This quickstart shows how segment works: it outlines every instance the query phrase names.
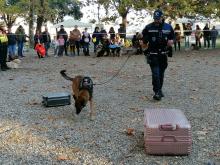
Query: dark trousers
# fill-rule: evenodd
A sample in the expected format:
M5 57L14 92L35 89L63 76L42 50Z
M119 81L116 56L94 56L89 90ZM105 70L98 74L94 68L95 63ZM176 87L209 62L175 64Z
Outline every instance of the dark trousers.
M156 94L157 93L162 90L163 83L165 70L166 68L159 66L161 65L157 66L152 66L150 65L151 70L152 74L152 80L153 90Z
M149 64L151 69L152 75L152 80L153 90L156 94L157 93L159 92L162 91L163 84L164 80L164 74L166 69L168 65L167 60L167 55L153 55L151 56L146 56L148 64Z
M64 46L65 55L68 55L68 49L67 51L68 48L67 41L65 41Z
M121 48L119 47L115 48L112 48L110 49L112 54L115 55L115 51L118 56L120 53Z
M63 53L65 49L64 45L60 45L58 51L58 56L63 56Z
M85 56L89 56L89 43L83 43L83 51Z
M204 46L206 49L206 42L209 49L210 45L210 37L208 36L204 36Z
M77 52L78 57L79 56L80 48L80 41L75 41Z
M50 42L46 42L45 44L44 42L45 51L46 49L46 54L44 55L48 56L48 51L50 47Z
M18 49L18 55L19 57L23 57L23 49L24 43L21 41L17 43Z
M7 53L8 47L6 43L1 43L0 46L0 60L1 68L3 68L7 67L6 62L7 57Z
M174 44L175 51L177 50L177 46L178 44L178 49L180 52L180 41L175 41Z
M217 37L213 37L211 38L212 42L212 48L215 48L216 46L216 41Z

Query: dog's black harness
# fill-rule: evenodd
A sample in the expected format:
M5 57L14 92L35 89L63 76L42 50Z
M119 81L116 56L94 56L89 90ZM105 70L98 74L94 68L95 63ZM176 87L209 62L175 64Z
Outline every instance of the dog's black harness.
M87 90L88 90L89 94L90 94L90 98L92 98L93 94L93 82L91 78L89 77L82 77L84 78L80 81L79 90L84 90L82 89Z

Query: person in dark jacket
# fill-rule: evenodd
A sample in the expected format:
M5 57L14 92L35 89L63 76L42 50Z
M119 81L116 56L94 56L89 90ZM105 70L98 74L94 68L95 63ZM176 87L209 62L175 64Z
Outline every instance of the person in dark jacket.
M147 62L150 66L152 74L152 82L154 94L153 99L159 101L164 95L162 91L164 76L165 71L168 65L168 63L167 56L170 55L168 49L172 46L174 38L174 31L171 25L164 22L163 21L163 14L161 10L157 9L154 13L153 17L155 21L147 25L144 29L142 33L143 35L143 41L142 45L145 49L144 53L146 57Z
M25 57L23 53L24 42L26 42L26 36L24 28L20 25L16 30L15 35L16 33L16 37L18 49L18 56L21 57Z
M64 47L65 55L68 56L67 48L68 48L67 42L68 36L67 32L65 30L63 25L60 26L60 30L59 32L58 30L57 37L61 35L63 36L65 42L64 43Z
M204 28L203 27L203 31L204 45L205 50L208 46L209 49L210 45L210 30L208 26L208 24L207 22Z
M107 34L107 31L103 28L105 27L101 27L100 35L101 37L101 42L106 38Z
M43 32L42 33L42 43L43 43L46 50L46 56L48 56L48 49L49 51L51 41L51 37L48 31L48 29L49 28L45 27L45 31Z
M16 35L15 34L11 32L11 28L9 28L8 31L7 35L8 39L8 47L9 61L11 61L15 59L16 53Z
M115 35L115 31L113 27L110 27L109 33L110 35L110 39L111 41L115 39L116 33Z
M95 27L95 29L92 35L92 41L94 45L94 53L96 53L97 49L98 44L99 46L101 35L100 37L99 27Z
M216 40L218 36L218 32L215 28L215 27L214 25L211 31L211 35L210 33L212 44L212 48L215 48L216 46Z

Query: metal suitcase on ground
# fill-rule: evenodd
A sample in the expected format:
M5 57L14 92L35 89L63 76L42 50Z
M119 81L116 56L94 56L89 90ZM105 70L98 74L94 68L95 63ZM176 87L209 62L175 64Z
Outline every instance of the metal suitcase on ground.
M160 155L189 155L192 149L192 143L191 126L189 122L183 112L177 109L145 109L144 116L144 132L145 150L147 154Z
M49 107L59 106L70 105L71 103L71 95L68 93L64 92L61 92L57 93L49 93L42 96L43 97L43 101L42 102L44 106Z

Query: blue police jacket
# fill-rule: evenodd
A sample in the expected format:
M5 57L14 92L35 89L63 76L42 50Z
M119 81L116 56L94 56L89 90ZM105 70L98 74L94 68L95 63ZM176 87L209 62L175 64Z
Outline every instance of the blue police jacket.
M174 31L171 25L166 23L162 23L158 25L157 26L154 22L149 24L148 24L144 29L142 33L143 35L143 43L148 43L148 51L151 52L151 51L156 52L159 50L163 51L167 50L167 41L169 40L173 40L174 38Z

